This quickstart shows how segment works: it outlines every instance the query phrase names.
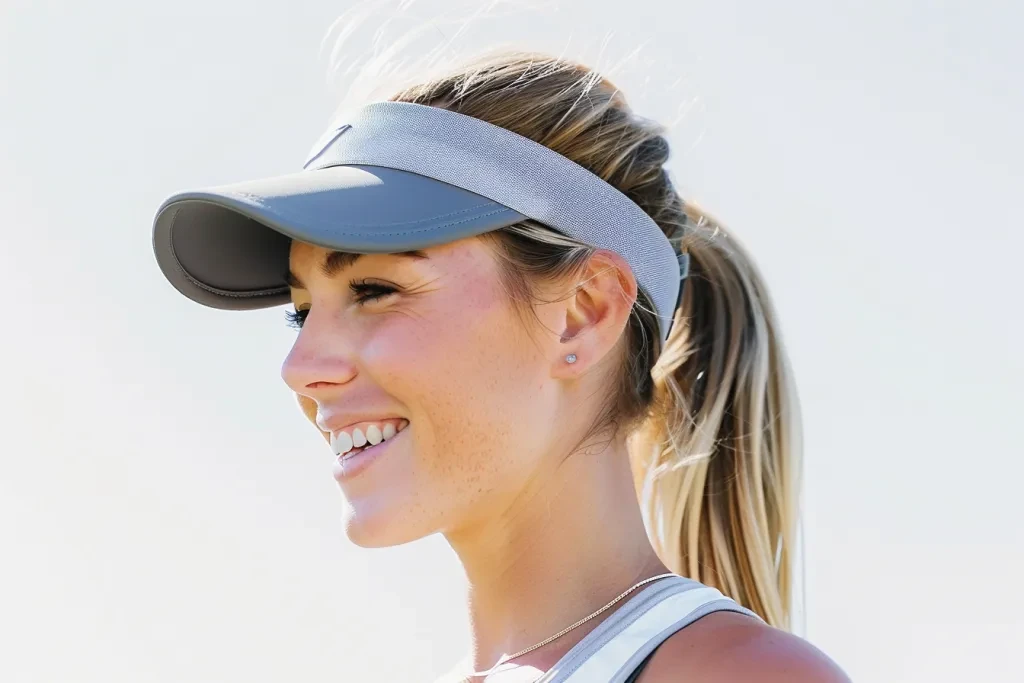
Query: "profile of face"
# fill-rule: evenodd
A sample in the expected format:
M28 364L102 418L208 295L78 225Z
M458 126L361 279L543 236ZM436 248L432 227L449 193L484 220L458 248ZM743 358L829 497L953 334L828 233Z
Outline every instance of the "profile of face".
M566 347L558 338L566 323L566 303L535 306L536 319L523 315L505 288L494 246L482 238L471 238L413 253L356 256L294 242L290 256L293 300L299 332L281 374L296 395L304 412L342 456L335 457L334 474L347 501L346 530L352 542L365 546L398 545L438 532L451 534L468 531L508 509L516 498L545 477L577 435L558 422L571 382L565 363Z

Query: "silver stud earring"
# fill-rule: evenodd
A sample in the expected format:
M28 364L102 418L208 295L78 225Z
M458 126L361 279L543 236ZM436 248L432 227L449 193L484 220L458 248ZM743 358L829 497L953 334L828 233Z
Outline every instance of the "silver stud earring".
M566 362L570 364L577 362L577 358L576 354L570 354L566 356Z

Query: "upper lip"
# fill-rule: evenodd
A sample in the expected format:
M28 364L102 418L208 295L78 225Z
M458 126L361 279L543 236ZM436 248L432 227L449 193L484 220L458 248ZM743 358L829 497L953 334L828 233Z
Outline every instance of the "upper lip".
M383 412L377 413L333 413L318 412L316 419L317 426L323 431L334 434L354 425L368 422L370 423L392 419L403 419L397 415Z

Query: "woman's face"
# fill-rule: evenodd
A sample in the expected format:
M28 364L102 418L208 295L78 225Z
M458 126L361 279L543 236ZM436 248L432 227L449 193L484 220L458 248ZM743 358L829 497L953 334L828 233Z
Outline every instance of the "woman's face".
M281 375L296 394L307 417L316 424L335 451L347 451L350 438L369 447L334 456L334 474L348 502L347 533L354 542L368 547L405 543L436 532L451 533L484 522L508 507L517 495L548 466L568 435L560 433L557 417L561 389L556 368L565 352L558 343L559 322L564 323L564 309L538 307L539 327L532 334L503 287L492 246L479 239L467 239L414 254L351 256L300 243L293 244L290 257L293 301L302 326Z

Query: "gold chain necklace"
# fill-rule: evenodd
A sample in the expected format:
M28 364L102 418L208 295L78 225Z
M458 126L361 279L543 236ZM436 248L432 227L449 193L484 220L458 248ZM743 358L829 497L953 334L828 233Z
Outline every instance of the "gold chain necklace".
M491 674L501 666L510 661L546 645L561 637L605 612L635 590L640 587L660 579L676 575L671 573L666 573L645 579L635 584L608 603L596 611L559 632L536 644L512 654L501 658L494 666L484 671L468 673L464 676L464 680L469 681L474 678Z

